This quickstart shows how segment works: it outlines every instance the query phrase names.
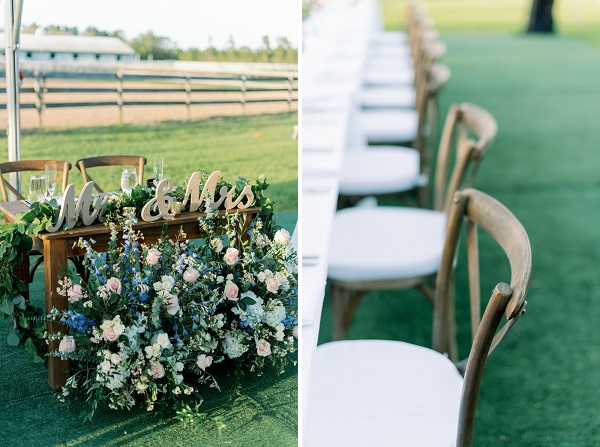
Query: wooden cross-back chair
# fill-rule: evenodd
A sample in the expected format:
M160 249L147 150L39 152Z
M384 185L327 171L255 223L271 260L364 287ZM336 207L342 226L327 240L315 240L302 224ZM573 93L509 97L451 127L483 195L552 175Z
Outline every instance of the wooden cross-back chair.
M143 179L144 167L147 161L145 157L139 156L116 155L114 156L99 156L80 159L76 163L77 168L79 169L82 175L84 183L91 181L94 181L94 187L98 192L103 193L103 189L98 184L91 176L87 170L91 168L111 166L131 166L136 168L138 181L138 185L143 185Z
M0 191L3 201L9 201L11 192L18 200L25 200L26 196L16 189L5 177L6 174L14 173L35 172L45 172L45 164L56 164L58 176L57 179L57 190L63 192L68 184L68 175L71 168L71 163L62 160L40 159L34 160L21 160L17 161L0 163ZM39 266L43 262L43 258L38 250L32 249L25 257L22 264L17 269L16 275L27 285L33 281L35 272ZM30 256L37 257L32 266L30 265ZM29 296L28 288L23 293L24 297L28 300ZM29 188L26 181L22 181L24 191ZM78 269L82 266L75 263Z
M11 192L19 200L23 200L27 198L12 185L8 181L4 174L41 171L44 172L46 164L56 164L58 173L57 186L60 185L60 191L64 191L68 182L68 174L71 168L71 163L59 160L35 159L37 160L23 160L0 163L0 191L3 201L9 201ZM25 190L29 186L24 186Z
M434 316L433 350L399 341L379 340L356 340L331 342L318 347L313 362L306 434L307 445L314 447L341 445L348 447L370 445L404 445L414 447L457 446L472 447L477 400L486 360L525 310L525 297L530 279L532 256L527 233L516 217L503 205L488 195L473 189L466 189L455 194L449 210L448 227L440 269L438 274ZM459 233L464 224L467 229L470 304L473 335L469 356L460 363L449 359L454 327L453 267L459 242ZM480 296L479 253L477 240L478 228L488 233L503 250L510 266L510 285L500 281L493 290L482 316ZM483 286L489 290L492 284L487 283ZM507 320L500 329L503 317Z
M487 111L474 105L466 103L450 107L438 153L438 173L435 186L435 196L436 210L402 207L364 207L348 208L338 211L334 219L330 248L328 279L334 310L334 339L344 339L357 307L365 293L371 290L393 290L416 287L433 303L433 289L430 285L440 265L448 211L454 194L458 189L470 187L474 180L479 164L493 143L497 130L496 121ZM447 174L451 155L455 153L455 161L449 181ZM373 238L385 235L384 241L373 245Z

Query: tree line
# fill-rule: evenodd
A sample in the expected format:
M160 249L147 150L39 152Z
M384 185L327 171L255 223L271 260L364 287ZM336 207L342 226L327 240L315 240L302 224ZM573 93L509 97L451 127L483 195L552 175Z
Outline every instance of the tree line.
M126 42L139 54L141 59L162 60L238 62L296 63L298 58L298 49L293 46L287 37L278 37L274 43L265 35L262 39L262 44L260 48L251 48L247 46L237 46L233 36L229 37L225 48L216 48L210 37L208 44L205 48L194 47L186 49L179 48L169 37L157 35L150 30L131 39L126 39L124 32L120 30L112 31L101 30L95 27L88 27L83 30L73 27L56 25L44 26L45 34L66 35L99 36L116 37ZM35 23L23 26L22 33L34 33L40 26Z

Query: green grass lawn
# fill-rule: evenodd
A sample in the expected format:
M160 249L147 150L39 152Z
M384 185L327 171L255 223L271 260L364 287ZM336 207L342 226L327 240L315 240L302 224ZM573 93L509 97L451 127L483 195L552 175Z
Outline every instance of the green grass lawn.
M489 360L483 379L476 422L474 446L600 446L600 175L599 137L600 109L600 49L566 36L531 36L515 32L447 31L441 33L449 48L444 60L452 70L452 78L441 96L440 107L444 114L451 103L468 101L487 108L498 119L499 131L497 141L483 162L475 186L504 202L523 223L529 234L533 250L533 275L528 298L528 311ZM431 343L431 308L417 291L370 293L361 303L350 331L350 338L400 339L427 346ZM486 238L481 238L482 296L487 298L496 283L509 280L500 251ZM463 249L457 273L459 343L464 356L469 343L470 333L466 306L466 268ZM456 8L455 15L469 12L458 8L468 2L429 1L430 11L441 27L447 18L436 14L443 3ZM322 342L329 340L331 332L331 310L327 301L322 322Z
M22 136L21 159L50 158L68 161L74 164L78 159L98 155L142 155L148 159L144 179L152 177L152 157L160 155L164 156L165 175L182 185L186 176L197 170L203 169L209 172L220 170L225 179L232 181L240 174L252 179L262 174L266 175L271 186L267 191L276 204L276 212L297 211L297 142L290 139L298 115L288 114L217 118L192 122L169 122L148 126L130 125L74 128L63 130L29 131ZM98 174L91 173L105 191L120 189L120 168L99 168ZM80 174L75 165L70 173L69 180L78 190L84 185ZM0 161L7 161L6 138L0 147ZM24 189L28 181L28 177L23 179Z
M429 14L435 20L436 26L441 32L458 31L469 31L490 32L499 31L522 32L526 29L529 17L532 0L423 0L422 4L426 7ZM600 3L596 0L570 0L566 1L555 1L553 12L556 30L560 34L581 38L595 45L600 47ZM391 0L380 0L383 8L386 28L391 29L400 29L404 22L405 1Z
M260 378L249 372L241 379L242 391L236 394L232 373L222 369L225 379L220 381L223 392L206 392L201 410L205 415L205 419L198 418L195 426L184 425L170 418L140 410L125 412L105 409L97 412L92 422L83 423L79 415L84 409L84 401L73 401L67 404L58 402L47 384L46 371L42 364L33 362L21 347L8 347L5 341L8 329L8 321L0 321L0 425L2 429L1 446L203 446L210 447L224 445L238 447L256 446L275 447L297 445L297 370L291 365L283 376L268 368ZM24 135L22 141L22 158L57 158L73 162L82 157L104 154L139 154L147 157L146 178L152 175L151 159L156 155L165 156L165 174L180 184L186 175L198 169L221 170L228 180L242 173L251 178L266 174L272 186L266 192L276 201L277 222L292 232L297 219L297 145L290 138L297 116L292 114L214 119L189 123L163 123L153 126L116 126L35 132ZM39 269L31 288L32 300L40 300L43 296L43 270ZM119 188L119 172L98 176L98 181L110 188ZM83 184L76 168L69 176L79 188ZM6 147L0 151L6 157Z

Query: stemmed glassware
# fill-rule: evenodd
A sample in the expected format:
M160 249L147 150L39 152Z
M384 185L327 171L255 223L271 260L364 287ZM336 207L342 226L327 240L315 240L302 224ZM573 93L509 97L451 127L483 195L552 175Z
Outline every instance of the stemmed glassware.
M46 196L49 201L54 195L56 187L58 176L57 164L53 163L45 164L46 190Z
M164 171L164 161L163 157L154 157L153 160L153 173L155 181L155 185L159 185L157 184L162 180Z
M45 198L47 191L47 178L45 174L34 174L30 176L29 194L28 198L30 202L43 202Z
M131 194L132 189L138 184L137 172L135 169L127 168L123 168L121 180L121 189L128 194Z

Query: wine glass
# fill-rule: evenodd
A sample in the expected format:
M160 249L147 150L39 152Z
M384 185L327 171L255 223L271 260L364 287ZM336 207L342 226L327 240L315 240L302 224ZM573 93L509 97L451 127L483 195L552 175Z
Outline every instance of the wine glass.
M131 194L132 189L135 187L138 181L137 176L137 172L135 169L123 168L121 180L121 189L128 194Z
M162 180L164 169L164 161L163 157L154 157L153 160L153 173L155 181L155 185L159 185L157 184Z
M50 164L45 164L45 173L47 184L47 196L50 200L54 195L56 187L58 177L57 164L52 163Z
M47 189L47 178L45 174L42 175L38 174L33 174L30 178L30 192L28 198L30 202L43 202L46 195Z

